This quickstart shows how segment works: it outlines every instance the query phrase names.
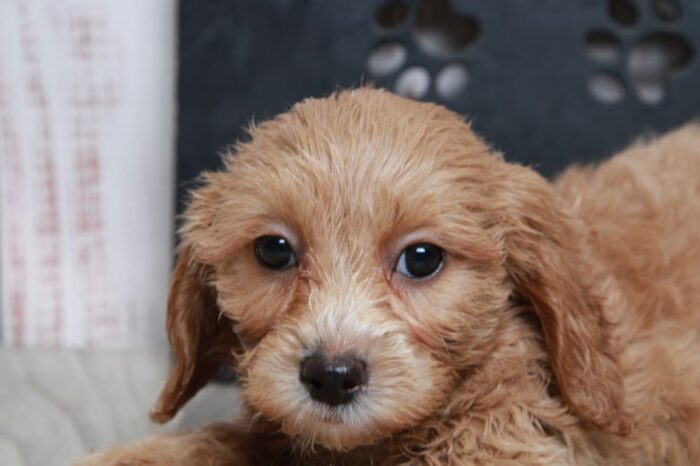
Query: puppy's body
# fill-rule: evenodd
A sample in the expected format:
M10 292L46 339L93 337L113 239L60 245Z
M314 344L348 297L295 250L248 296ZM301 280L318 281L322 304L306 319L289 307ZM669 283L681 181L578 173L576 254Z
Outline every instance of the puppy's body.
M624 377L626 404L636 420L636 429L626 438L613 438L589 433L590 439L601 452L601 458L592 464L663 464L700 465L700 127L695 123L657 140L634 146L596 169L572 169L564 173L557 182L557 187L587 228L587 239L603 280L610 281L610 318L618 323L614 330Z
M570 168L552 186L528 169L499 162L456 116L432 105L413 103L376 90L360 90L299 104L290 113L252 130L253 142L240 146L221 174L211 174L192 200L169 304L169 333L179 361L155 411L155 419L168 420L210 377L220 361L238 365L249 418L239 425L218 425L190 433L166 435L90 457L80 464L256 464L655 465L700 465L700 125L690 125L659 140L635 146L597 168ZM358 353L369 366L369 383L351 404L331 408L311 400L299 381L299 363L311 350L334 354ZM413 281L397 275L396 256L407 244L421 240L443 246L447 256L443 269L427 280ZM262 271L250 252L252 239L280 231L295 245L298 266L282 271Z

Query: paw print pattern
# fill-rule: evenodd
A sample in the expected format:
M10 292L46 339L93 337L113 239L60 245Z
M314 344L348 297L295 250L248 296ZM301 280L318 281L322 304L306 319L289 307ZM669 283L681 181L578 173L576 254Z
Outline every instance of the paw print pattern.
M680 33L673 29L683 18L682 4L675 0L650 0L638 3L632 0L608 0L606 10L612 26L589 30L584 39L589 58L599 69L588 80L588 91L592 97L602 103L613 104L622 101L630 91L644 104L655 105L662 103L667 97L670 82L674 74L688 66L692 61L694 53L691 43ZM654 25L651 29L636 31L645 18L647 23Z
M390 0L379 6L375 13L374 21L380 40L368 57L365 67L372 78L389 83L397 94L416 99L430 97L432 91L439 98L445 101L452 100L466 90L469 80L469 72L465 63L455 57L463 57L463 51L479 38L479 23L475 17L459 14L452 9L449 0L421 0L411 7L401 0ZM409 65L410 59L415 54L420 54L421 65Z

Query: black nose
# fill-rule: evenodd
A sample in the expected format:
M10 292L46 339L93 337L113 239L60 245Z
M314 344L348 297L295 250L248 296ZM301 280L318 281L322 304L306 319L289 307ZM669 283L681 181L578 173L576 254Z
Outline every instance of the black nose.
M350 402L358 391L367 383L366 362L351 356L345 356L327 360L322 354L315 354L302 361L300 373L300 380L306 387L312 398L316 400L332 406Z

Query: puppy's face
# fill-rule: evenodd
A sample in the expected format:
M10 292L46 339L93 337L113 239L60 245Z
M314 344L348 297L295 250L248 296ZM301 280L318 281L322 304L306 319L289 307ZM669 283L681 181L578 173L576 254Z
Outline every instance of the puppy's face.
M157 416L167 418L209 378L217 360L234 351L245 402L251 410L301 443L344 449L373 442L421 422L444 403L461 377L493 348L493 336L518 285L509 256L509 234L519 220L507 218L520 191L507 191L512 175L507 165L498 161L456 116L436 106L414 103L379 91L359 90L323 100L308 100L280 117L251 130L252 141L238 147L223 172L207 175L207 184L194 194L183 232L183 251L171 294L169 323L173 345L181 360L165 390Z

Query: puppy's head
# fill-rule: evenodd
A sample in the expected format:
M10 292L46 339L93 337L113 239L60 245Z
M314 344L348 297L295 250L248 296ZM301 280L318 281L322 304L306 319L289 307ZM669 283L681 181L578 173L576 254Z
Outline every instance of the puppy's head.
M306 100L285 114L251 129L252 141L239 145L227 159L225 171L207 174L205 186L195 191L188 209L169 301L168 332L178 360L154 412L155 420L168 420L212 375L222 360L237 365L246 406L299 442L339 449L370 443L417 424L440 408L461 378L493 349L493 338L514 298L528 300L541 320L553 370L562 397L578 416L607 430L622 431L620 373L610 350L600 297L594 293L578 226L567 216L547 182L528 169L500 162L457 116L437 106L409 101L378 90L364 89L340 93L328 99Z

